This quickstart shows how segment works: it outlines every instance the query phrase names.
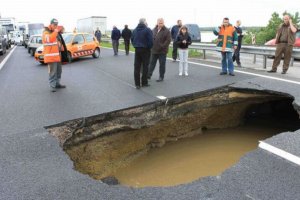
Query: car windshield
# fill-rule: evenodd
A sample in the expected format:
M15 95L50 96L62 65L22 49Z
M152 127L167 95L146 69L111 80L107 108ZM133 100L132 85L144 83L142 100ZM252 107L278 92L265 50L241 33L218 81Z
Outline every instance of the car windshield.
M72 40L74 35L72 34L64 34L62 35L64 40L66 44L71 43Z
M33 30L29 30L29 35L43 34L41 33L43 33L43 29L31 29Z
M296 38L300 38L300 31L299 31L297 32L296 33Z

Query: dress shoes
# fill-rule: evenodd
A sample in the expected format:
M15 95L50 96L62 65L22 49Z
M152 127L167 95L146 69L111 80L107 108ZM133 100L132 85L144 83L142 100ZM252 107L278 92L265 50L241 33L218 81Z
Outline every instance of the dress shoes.
M58 86L57 84L55 88L62 89L62 88L66 88L66 85L64 85L58 84Z
M160 77L157 81L156 79L157 82L162 82L163 80L164 79Z

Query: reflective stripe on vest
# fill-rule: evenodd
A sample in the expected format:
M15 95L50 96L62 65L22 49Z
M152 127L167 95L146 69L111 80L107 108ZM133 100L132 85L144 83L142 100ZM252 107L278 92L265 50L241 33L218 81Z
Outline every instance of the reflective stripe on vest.
M57 39L57 33L46 30L45 30L43 34L44 55L44 63L48 63L61 62L61 56L59 52L59 45Z
M53 46L59 44L56 42L52 43L44 43L44 46Z
M233 52L233 50L234 49L230 48L216 47L216 50L222 52Z
M49 54L45 54L44 57L49 56L59 56L61 54L57 53L51 53Z

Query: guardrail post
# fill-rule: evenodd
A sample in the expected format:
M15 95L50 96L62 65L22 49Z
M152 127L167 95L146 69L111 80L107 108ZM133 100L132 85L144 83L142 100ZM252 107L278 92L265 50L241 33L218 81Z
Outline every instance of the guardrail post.
M256 54L254 54L253 60L253 64L257 63L256 62Z
M203 59L206 59L206 50L203 50Z
M265 70L267 66L267 56L265 54L263 57L263 66Z

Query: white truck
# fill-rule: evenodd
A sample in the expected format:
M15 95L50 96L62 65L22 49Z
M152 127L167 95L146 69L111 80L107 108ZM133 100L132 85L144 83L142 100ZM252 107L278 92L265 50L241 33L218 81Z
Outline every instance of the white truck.
M9 35L11 39L12 43L13 44L18 45L22 45L23 43L23 32L21 31L12 31L8 33L10 34Z
M42 23L29 23L28 26L28 34L26 34L24 39L25 43L24 45L26 49L28 45L28 41L30 37L30 36L38 34L42 34L44 30L44 24Z
M79 19L77 21L77 32L84 32L94 34L98 27L101 32L103 36L106 32L107 28L107 17L99 16L93 16L91 17Z
M5 36L7 42L7 46L9 49L12 43L13 45L13 39L11 35L9 33L13 31L17 30L16 21L17 20L13 17L7 17L3 18L0 18L0 25L6 29L6 33L7 33Z
M21 45L24 46L25 46L25 40L27 36L29 33L28 26L29 22L18 22L17 24L19 32L23 34L20 35L22 35L22 39L20 39L20 42L22 42Z

